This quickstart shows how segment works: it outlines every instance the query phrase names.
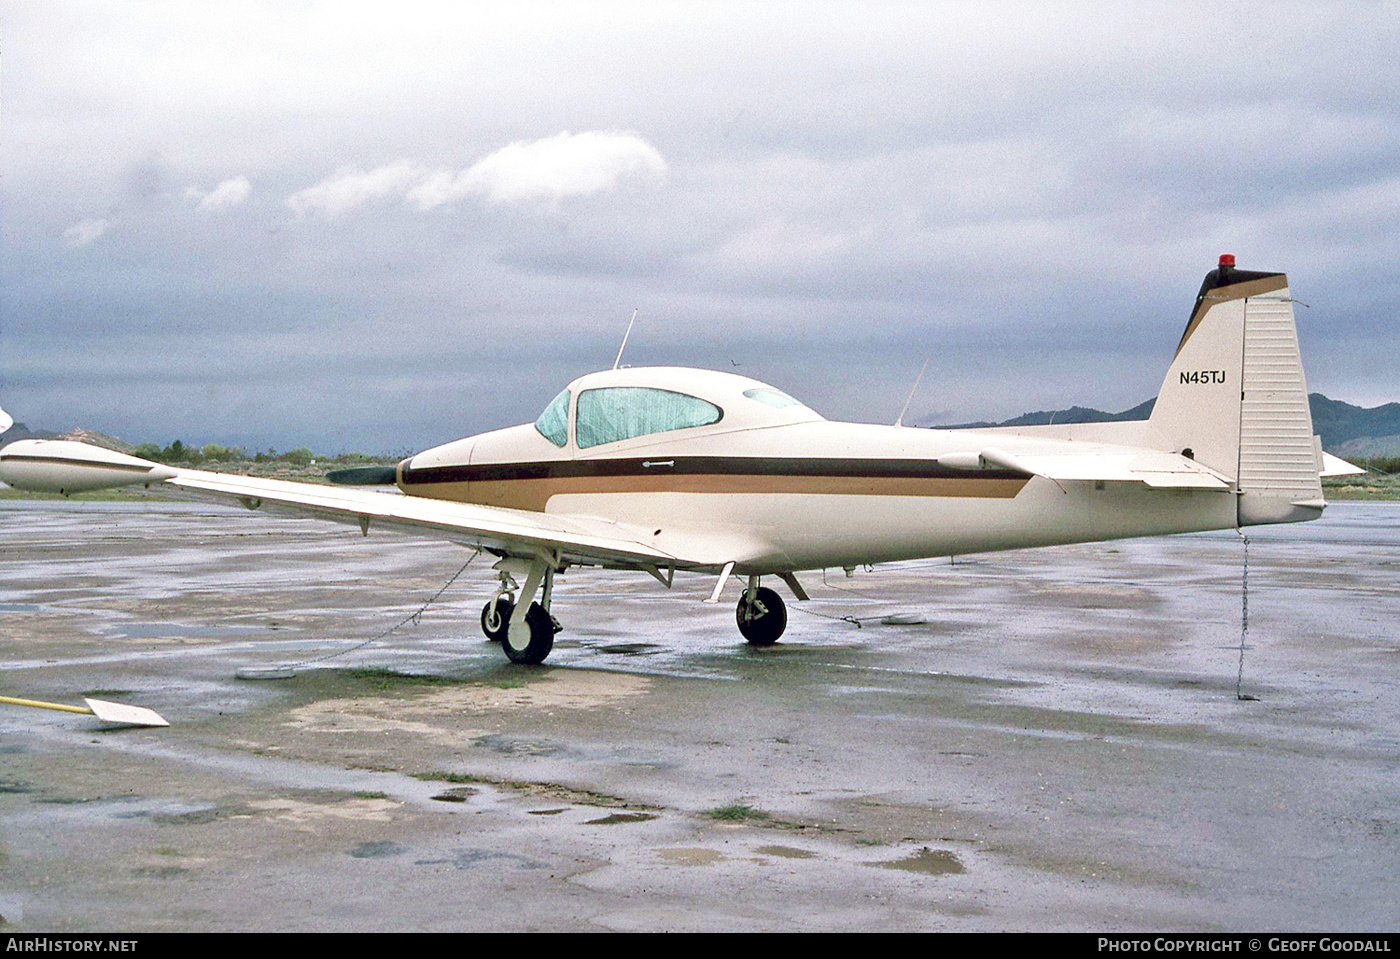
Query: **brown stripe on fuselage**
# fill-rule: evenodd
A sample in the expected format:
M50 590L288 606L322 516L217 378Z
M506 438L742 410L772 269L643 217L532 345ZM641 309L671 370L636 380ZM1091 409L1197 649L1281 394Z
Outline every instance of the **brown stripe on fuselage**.
M720 471L672 471L674 467L642 468L637 460L564 464L543 471L555 474L496 478L511 467L481 468L481 479L471 477L466 468L405 471L406 489L416 496L543 512L552 496L569 494L680 493L751 495L820 495L1013 498L1031 477L1008 470L987 471L981 475L958 474L920 461L883 461L883 472L895 475L850 475L853 461L831 461L824 470L818 461L794 461L790 473L772 460L761 461L763 472L745 473L737 461L724 462ZM432 473L445 474L442 482L434 482ZM592 475L566 475L585 469ZM537 472L523 464L520 472ZM942 475L906 475L919 472Z

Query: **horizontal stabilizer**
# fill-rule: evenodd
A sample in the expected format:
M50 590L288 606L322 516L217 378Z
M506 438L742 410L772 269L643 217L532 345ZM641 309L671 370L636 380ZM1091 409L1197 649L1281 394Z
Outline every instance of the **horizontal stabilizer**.
M1224 490L1230 487L1225 477L1181 454L1093 444L1059 444L1057 450L1046 446L1039 452L1010 454L995 448L986 448L977 453L951 453L937 457L938 464L956 469L1011 469L1030 475L1038 475L1058 482L1089 481L1140 482L1152 488L1187 488ZM1082 451L1066 449L1074 446L1082 447Z
M1365 474L1366 470L1329 453L1322 451L1321 456L1322 460L1320 473L1320 477L1330 477Z
M1022 455L1018 460L1036 473L1058 481L1136 481L1155 488L1188 488L1225 490L1229 488L1229 482L1213 471L1178 453L1131 451L1127 452L1101 452L1086 454L1056 454Z

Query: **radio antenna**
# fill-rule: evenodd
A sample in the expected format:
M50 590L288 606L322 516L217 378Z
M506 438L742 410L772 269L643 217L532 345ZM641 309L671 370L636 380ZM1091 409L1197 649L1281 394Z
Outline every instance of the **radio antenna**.
M627 341L634 323L637 316L638 310L634 308L634 312L626 330L612 369L618 369Z
M910 404L915 394L928 365L932 357L926 359L914 384L910 391L903 407L894 425L897 427L902 427L902 419Z

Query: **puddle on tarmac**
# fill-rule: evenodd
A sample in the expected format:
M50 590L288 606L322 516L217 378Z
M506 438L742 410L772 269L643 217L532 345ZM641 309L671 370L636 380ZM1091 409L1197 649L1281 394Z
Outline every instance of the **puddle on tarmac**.
M711 865L721 861L725 858L721 853L713 850L701 848L670 848L657 850L661 857L671 864L687 866L698 866Z
M211 808L179 813L152 813L149 818L152 822L162 825L201 825L211 823L227 815L226 811L218 808Z
M603 653L634 656L639 655L654 655L662 652L666 649L658 644L642 643L624 643L595 647L598 652Z
M401 855L407 852L407 848L391 841L383 840L362 843L354 849L350 851L349 855L355 858L383 858Z
M617 813L600 818L587 821L582 824L587 825L606 825L642 822L659 818L656 814L646 813Z
M219 626L151 623L127 623L104 627L103 632L118 638L145 639L178 638L210 638L261 635L269 631L267 626Z
M472 787L463 786L449 789L434 795L430 798L436 801L458 803L466 802L467 799L478 794L479 790Z
M560 808L541 810L532 810L528 811L528 814L538 816L549 816L561 814L567 812L569 808L565 807L566 808Z
M449 858L415 860L415 865L448 865L460 871L466 871L493 860L502 860L525 869L538 869L547 868L547 863L519 855L482 849L467 849L455 853Z
M554 756L567 752L565 747L555 743L531 741L493 734L475 737L471 744L477 747L490 749L495 752L510 755Z
M94 798L85 797L55 796L50 797L38 797L32 801L37 804L60 805L74 805L100 801Z
M155 867L140 867L133 869L131 873L134 877L143 878L174 878L190 872L187 868L178 866L157 866Z
M816 858L817 854L810 851L794 847L789 847L778 845L765 845L754 850L759 854L790 859L805 859Z
M926 847L903 859L868 864L873 866L932 875L957 874L965 872L965 868L955 854L947 850L933 850Z

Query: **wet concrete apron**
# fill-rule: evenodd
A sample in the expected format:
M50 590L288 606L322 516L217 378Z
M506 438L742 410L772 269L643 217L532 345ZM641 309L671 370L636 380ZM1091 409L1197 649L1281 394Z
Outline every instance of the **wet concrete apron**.
M803 576L813 602L791 604L789 633L771 650L749 650L734 631L732 601L701 606L713 582L680 576L671 594L647 577L575 569L559 579L554 611L565 627L546 668L516 668L478 634L477 617L493 582L486 563L469 571L438 604L382 642L275 682L237 681L236 669L294 662L353 646L413 612L461 565L466 553L450 546L189 504L6 503L0 503L0 693L74 702L84 693L155 708L174 723L168 730L105 730L86 717L10 709L0 713L0 928L13 930L320 929L1389 929L1400 912L1400 738L1394 706L1400 667L1400 508L1343 503L1318 524L1257 531L1251 554L1251 629L1244 687L1258 702L1236 701L1240 546L1232 533L1125 542L886 567L853 578ZM879 626L892 613L924 622Z

